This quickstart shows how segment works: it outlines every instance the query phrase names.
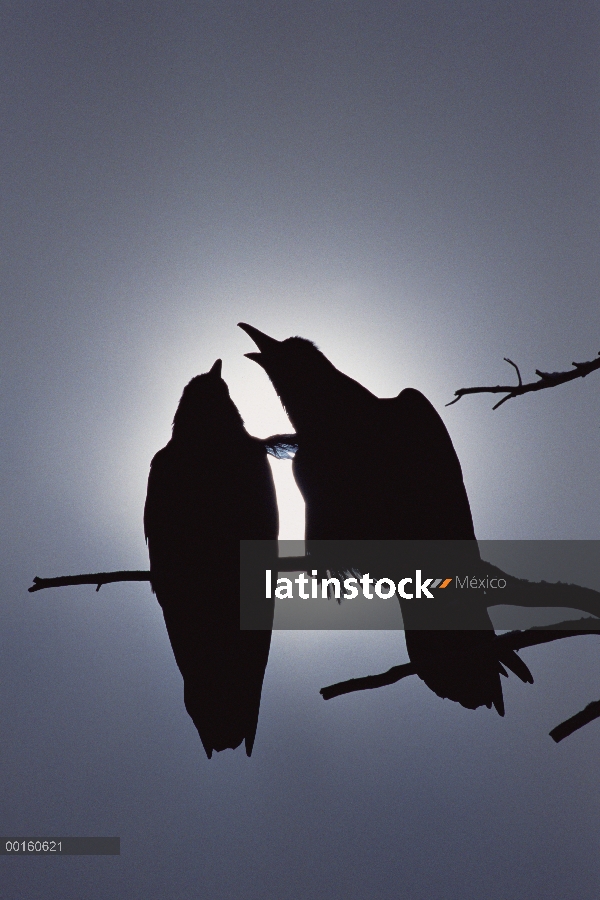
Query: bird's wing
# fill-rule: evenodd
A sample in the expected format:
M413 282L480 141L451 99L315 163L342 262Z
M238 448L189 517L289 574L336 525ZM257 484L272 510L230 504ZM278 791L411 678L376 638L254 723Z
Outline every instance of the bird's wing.
M144 534L147 542L155 536L165 524L165 514L172 502L171 498L173 494L170 475L172 467L170 463L170 456L167 445L155 455L151 463L144 512Z
M449 434L441 418L432 405L418 390L408 388L402 391L396 398L381 401L392 414L385 417L390 423L390 439L395 457L404 468L403 479L410 487L412 507L416 517L414 537L441 540L475 540L472 518L460 464Z

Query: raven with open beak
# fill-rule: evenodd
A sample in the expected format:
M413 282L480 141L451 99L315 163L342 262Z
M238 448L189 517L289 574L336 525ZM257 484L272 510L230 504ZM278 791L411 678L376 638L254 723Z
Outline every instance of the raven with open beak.
M350 377L339 371L310 340L294 336L280 342L246 323L238 324L254 341L259 351L246 354L266 371L296 431L299 446L292 466L295 478L306 504L306 540L398 540L459 541L474 566L480 562L470 508L460 464L446 427L435 409L419 391L407 387L394 398L379 398ZM493 646L494 630L484 605L479 623L470 631L437 630L433 621L430 630L406 630L407 650L417 673L432 690L469 708L493 705L503 715L499 660ZM522 660L511 660L514 670Z

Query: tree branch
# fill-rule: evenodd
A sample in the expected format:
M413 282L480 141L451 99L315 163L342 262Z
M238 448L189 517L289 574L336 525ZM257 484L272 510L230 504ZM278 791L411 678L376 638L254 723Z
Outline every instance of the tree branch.
M503 393L507 394L493 407L494 410L508 400L526 393L553 387L575 379L585 377L591 372L600 368L600 358L581 363L573 362L574 369L563 372L548 373L536 370L539 380L537 381L523 384L518 366L511 359L503 358L516 369L519 385L502 385L465 388L455 391L455 399L445 406L451 406L465 395L485 392L490 393Z
M514 651L573 636L591 634L600 635L600 629L595 626L598 620L594 619L579 619L566 621L547 626L538 626L522 631L517 631L495 636L495 643L498 649L498 658L503 663L502 650L506 649ZM347 693L382 687L396 683L405 677L417 673L412 663L408 663L392 667L385 672L376 675L354 678L325 687L320 690L323 699L327 700ZM557 743L595 719L600 717L600 700L589 704L584 710L562 723L551 731L550 735Z
M569 637L593 634L600 635L599 620L595 618L583 618L576 620L570 620L550 625L534 626L532 628L520 631L513 631L496 636L495 643L501 649L507 648L516 651Z
M150 581L150 570L123 570L122 571L106 572L57 577L53 578L42 578L35 576L33 580L34 584L27 591L34 592L49 588L78 585L95 584L97 592L103 584L132 581ZM314 563L305 556L292 557L279 557L277 564L278 571L308 571Z
M549 733L553 740L557 743L600 716L600 701L594 701L589 704L581 711L563 722L557 726Z
M598 620L588 619L560 623L548 626L538 626L528 630L507 633L496 637L498 644L515 650L534 645L586 633L599 634L600 630L594 627ZM88 584L95 584L97 593L103 584L132 581L150 581L150 572L146 570L123 570L118 571L49 578L34 577L34 583L27 591L34 592L48 588ZM320 692L325 700L347 693L375 688L396 683L403 678L415 673L414 667L409 663L393 667L384 673L353 679L323 688ZM528 603L520 600L523 605L564 605L557 597L548 597L548 588L571 588L576 595L574 607L581 606L587 611L598 614L600 610L593 601L598 592L574 585L553 585L522 582L522 586L532 588ZM600 701L594 701L579 713L562 723L551 731L550 735L557 743L600 716ZM314 562L306 557L281 557L278 562L278 571L308 571Z
M401 679L410 675L416 674L416 670L412 663L408 663L395 666L383 673L375 675L356 678L341 682L325 687L320 690L323 699L327 700L347 693L369 689L373 689L397 683Z
M579 610L600 618L600 592L574 584L533 582L511 576L492 564L482 561L486 574L506 578L508 586L511 590L509 602L495 598L492 602L490 595L486 594L480 601L488 608L497 605L506 605L533 608L538 607L561 607ZM150 581L150 572L146 570L124 570L112 572L105 572L48 578L34 577L34 583L27 591L34 592L49 588L78 585L95 584L97 592L103 584L131 581ZM281 572L310 571L314 564L314 558L310 556L290 556L277 558L277 570Z
M97 584L96 591L98 591L103 584L130 581L150 581L150 572L142 570L124 570L122 571L108 572L49 578L34 577L34 583L28 590L28 592L33 592L48 588L74 585L91 584Z

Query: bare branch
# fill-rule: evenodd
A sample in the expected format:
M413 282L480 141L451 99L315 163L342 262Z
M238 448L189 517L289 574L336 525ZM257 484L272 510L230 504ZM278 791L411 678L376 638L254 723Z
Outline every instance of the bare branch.
M600 635L600 628L597 627L599 623L597 618L583 618L576 620L570 620L550 625L534 626L528 630L513 631L496 636L495 643L501 649L507 648L516 651L569 637L591 635Z
M592 627L599 623L597 619L590 618L566 621L548 626L535 626L530 629L502 634L495 637L500 659L504 661L501 654L504 649L517 650L574 636L590 634L600 635L600 629ZM383 673L351 679L322 688L319 693L327 700L348 693L377 688L397 683L403 678L416 673L412 662L393 667Z
M78 585L95 584L97 592L103 584L133 581L150 581L150 572L146 570L121 570L123 571L106 572L47 578L34 577L33 584L27 592L34 592L49 588ZM308 571L314 562L305 556L296 557L279 557L277 564L278 571Z
M531 583L508 576L511 581L519 583L525 594L515 602L529 606L561 606L565 603L564 588L571 596L574 608L578 607L597 615L600 611L595 591L574 585L538 583ZM513 632L496 637L499 645L517 649L581 634L600 634L600 629L594 627L598 619L582 619L549 626L539 626L524 632ZM150 581L150 572L146 570L123 570L118 571L49 578L34 577L34 583L28 590L34 592L48 588L89 584L95 584L97 592L103 584L133 581ZM403 678L415 673L413 665L409 663L393 667L385 673L353 679L323 688L320 692L325 700L347 693L394 684ZM557 743L600 716L600 700L588 705L584 710L562 723L551 731L550 735ZM308 571L314 562L307 557L283 557L278 560L278 571ZM558 588L561 595L553 596ZM488 565L491 569L500 570Z
M559 742L595 719L600 717L600 701L594 701L589 704L581 711L563 722L557 726L549 733L553 740L557 743Z
M600 592L593 589L573 584L538 582L532 582L512 576L488 562L483 562L485 572L489 575L506 578L510 593L510 601L507 605L523 607L561 607L579 610L600 618ZM120 571L45 578L34 577L34 583L27 591L34 592L48 588L77 585L94 584L97 592L103 584L132 581L150 581L150 572L142 570L124 570ZM314 556L289 556L277 558L276 568L280 572L310 571L314 565ZM489 608L500 603L486 595L486 599L481 600L482 604ZM500 605L506 605L507 600L503 600Z
M598 619L580 619L566 621L550 625L533 627L524 631L516 631L495 636L495 642L498 648L498 659L503 662L502 649L516 650L579 635L593 634L600 635L600 630L596 626ZM322 688L319 693L327 700L347 693L377 688L396 683L405 677L416 673L414 666L410 663L396 666L381 674L351 679ZM594 701L586 706L584 710L571 717L553 729L549 735L557 743L594 720L600 717L600 701Z
M593 371L600 369L600 358L581 363L572 361L573 369L563 372L549 373L536 369L539 380L523 384L519 369L512 360L505 358L507 362L515 368L519 381L518 385L502 385L465 388L455 391L455 399L445 406L451 406L467 394L484 393L504 393L505 395L492 409L496 409L508 400L526 393L540 390L557 386L578 378L583 378Z
M74 585L91 584L97 584L96 591L98 591L103 584L130 581L150 581L150 572L142 570L126 570L120 571L57 577L53 578L46 578L34 577L34 583L27 591L33 592L48 588Z
M416 670L412 663L408 663L395 666L381 674L356 678L341 682L325 687L320 690L323 699L327 700L347 693L369 689L375 689L380 687L397 683L403 678L416 673Z

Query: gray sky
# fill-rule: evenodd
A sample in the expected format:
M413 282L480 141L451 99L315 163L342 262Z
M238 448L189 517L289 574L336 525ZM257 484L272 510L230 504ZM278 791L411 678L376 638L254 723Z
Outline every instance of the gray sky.
M457 387L513 380L505 355L520 363L525 378L594 357L600 351L598 288L598 8L590 2L392 2L44 3L2 3L2 425L2 707L3 833L120 834L123 853L119 859L3 860L7 898L147 897L282 898L499 898L597 898L598 722L555 747L548 730L600 695L595 637L524 651L537 683L504 682L507 718L441 701L417 680L324 703L317 689L339 679L376 672L407 658L399 633L275 633L254 754L226 751L208 762L182 702L182 688L158 605L146 587L122 585L27 595L32 576L148 566L141 520L149 461L169 437L172 417L184 383L222 357L223 374L251 432L264 435L289 427L265 373L243 356L252 343L235 325L242 319L281 339L296 333L314 340L335 365L383 397L410 385L424 391L444 417L460 457L479 538L598 539L600 376L510 402L492 413L492 397L468 398L444 410ZM276 465L284 537L301 537L302 511L287 462Z

